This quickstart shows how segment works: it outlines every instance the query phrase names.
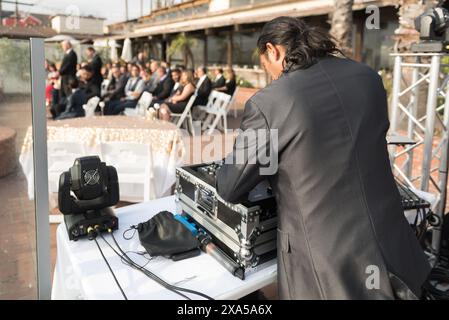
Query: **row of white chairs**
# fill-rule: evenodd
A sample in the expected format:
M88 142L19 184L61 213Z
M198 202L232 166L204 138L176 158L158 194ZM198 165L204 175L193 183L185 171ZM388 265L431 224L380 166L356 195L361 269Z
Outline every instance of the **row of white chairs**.
M233 95L233 96L217 91L212 91L210 95L206 106L198 106L198 109L205 114L205 119L200 130L210 136L220 124L225 135L227 131L227 117L229 110L229 108L235 101L239 88L237 87ZM193 136L195 134L195 130L193 124L192 108L197 96L193 95L190 99L183 113L177 114L172 114L173 119L179 119L175 122L178 128L186 124L189 131ZM124 111L125 115L130 116L144 116L151 104L153 99L152 93L144 92L138 102L136 108L129 108ZM83 108L84 108L86 117L92 117L95 115L95 111L101 99L97 97L92 97Z
M154 198L155 192L153 183L152 164L152 150L150 145L122 142L107 142L100 144L100 158L109 165L114 166L117 170L120 190L126 185L140 185L138 190L142 190L142 194L125 199L128 201L148 201ZM88 155L85 145L80 142L52 141L48 141L48 155L50 192L58 192L59 178L62 172L67 171L73 164L75 159L84 156Z
M198 106L197 109L204 113L206 117L202 125L201 130L202 132L206 132L210 136L221 123L222 129L226 135L227 131L227 117L230 107L235 101L239 88L237 87L233 95L233 96L217 91L212 91L208 99L208 102L206 106ZM192 113L192 107L197 96L193 95L182 114L172 114L173 117L178 118L177 125L179 129L187 120L188 127L192 134L194 134L193 118Z

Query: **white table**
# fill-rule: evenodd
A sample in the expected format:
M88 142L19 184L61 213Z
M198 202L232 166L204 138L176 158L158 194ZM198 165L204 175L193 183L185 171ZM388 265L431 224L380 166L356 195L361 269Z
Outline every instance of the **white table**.
M57 259L53 282L52 299L62 299L119 300L123 298L94 242L84 239L74 242L69 241L65 226L61 223L57 230ZM156 274L167 282L182 287L202 292L216 299L239 299L276 281L277 268L275 259L261 266L258 270L250 274L243 281L233 276L209 255L203 253L197 257L177 262L162 258L156 258L148 263L146 268ZM124 265L103 240L99 236L98 241L105 254L125 293L130 300L150 300L181 299L183 298L164 288L138 271ZM122 237L123 231L130 226L146 221L159 212L165 210L176 213L177 208L174 196L115 210L119 219L120 229L113 234L124 251L144 251L140 245L137 233L133 239L128 241ZM130 254L131 258L141 264L145 264L146 260L134 254ZM106 239L113 243L110 235L105 235ZM189 295L193 299L202 299L201 297Z
M58 145L61 153L56 156L49 151L48 163L49 173L49 193L53 194L58 192L60 174L70 168L76 158L84 156L98 155L105 161L104 157L101 153L101 143L116 142L150 146L152 151L147 163L150 167L148 172L151 177L152 183L149 199L156 199L171 194L171 187L176 182L175 168L182 164L185 150L181 133L174 124L165 121L144 119L139 117L114 116L110 117L76 118L57 121L50 121L47 126L47 136L48 144ZM29 126L23 142L19 160L28 183L28 195L30 199L34 199L34 174L32 144L32 130ZM142 182L136 183L125 182L120 184L120 197L121 201L140 202L144 200ZM119 179L121 170L128 172L137 166L131 161L125 161L125 165L118 169ZM64 158L63 167L53 161L60 162ZM83 150L80 154L77 145L81 145ZM50 169L55 165L56 169Z

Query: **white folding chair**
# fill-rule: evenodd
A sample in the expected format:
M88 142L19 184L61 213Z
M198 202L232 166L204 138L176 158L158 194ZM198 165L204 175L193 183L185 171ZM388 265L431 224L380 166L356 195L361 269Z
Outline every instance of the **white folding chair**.
M208 104L205 106L199 106L198 109L208 114L203 124L202 129L204 132L208 128L207 134L211 135L221 120L223 120L223 128L225 135L227 131L227 114L229 105L232 97L230 95L217 91L213 91L209 97Z
M143 92L136 106L136 108L126 108L124 112L125 115L128 116L134 117L139 116L145 116L146 111L147 111L150 106L153 99L153 98L152 94L146 91L144 92Z
M195 135L195 130L193 124L193 119L191 110L197 96L196 95L192 95L187 104L185 109L184 110L182 114L173 113L170 115L174 118L178 118L180 119L176 122L178 130L187 120L187 126L189 127L188 129L192 135Z
M95 111L100 101L100 98L98 97L92 97L92 98L88 100L87 104L83 105L83 109L85 110L85 116L86 118L90 118L95 116Z
M86 152L85 145L81 142L77 142L55 141L50 140L47 142L48 158L48 167L49 185L50 193L58 192L59 186L59 179L61 174L68 169L73 166L75 159L81 157L86 156Z
M134 185L138 185L143 186L143 192L140 196L138 193L142 187L136 191L136 194L128 194L124 197L120 196L122 200L136 202L144 200L145 202L155 198L155 190L153 186L152 161L152 157L151 146L146 144L142 144L122 142L108 142L106 143L101 143L101 150L102 160L106 162L107 164L115 167L118 174L119 186L122 194L122 190L135 190Z
M107 89L110 83L110 80L109 79L105 79L102 81L101 88L101 94L102 98L107 92Z

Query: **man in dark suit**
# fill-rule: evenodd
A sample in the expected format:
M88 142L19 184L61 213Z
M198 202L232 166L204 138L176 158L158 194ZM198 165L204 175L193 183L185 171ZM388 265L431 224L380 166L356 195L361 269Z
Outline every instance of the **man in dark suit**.
M94 97L100 97L101 93L93 77L93 71L89 65L86 65L80 69L80 78L81 84L80 86L86 96L87 100L88 100Z
M153 96L153 100L163 100L167 99L170 95L175 84L171 76L171 74L167 74L166 69L165 67L159 67L156 72L158 73L158 77L159 81L154 91L152 92Z
M196 93L197 97L194 103L194 107L199 105L203 106L207 105L208 100L210 94L212 90L212 83L208 76L207 75L207 69L204 67L199 67L196 71L197 82L196 85L196 90L195 95Z
M217 174L217 190L224 199L234 203L238 202L262 180L269 179L278 205L278 283L280 299L419 299L430 269L427 259L403 213L400 196L391 170L387 148L386 135L389 125L386 93L379 75L363 64L335 56L339 51L326 32L308 26L299 18L281 17L268 22L262 31L258 44L262 64L274 80L271 84L257 93L247 102L241 126L243 133L237 138L234 150Z
M60 92L61 102L63 102L71 93L71 89L69 85L69 81L76 78L77 55L73 49L70 41L66 40L61 43L62 48L65 53L59 70L59 74L61 77L61 88Z
M103 64L101 57L98 55L93 47L88 47L86 50L86 56L88 57L89 63L90 68L91 68L93 73L92 80L95 85L97 85L98 88L101 92L101 85L103 81L103 77L101 73L101 71Z
M226 80L224 77L222 68L219 68L215 69L215 77L214 81L212 85L212 89L214 89L221 88L226 86Z

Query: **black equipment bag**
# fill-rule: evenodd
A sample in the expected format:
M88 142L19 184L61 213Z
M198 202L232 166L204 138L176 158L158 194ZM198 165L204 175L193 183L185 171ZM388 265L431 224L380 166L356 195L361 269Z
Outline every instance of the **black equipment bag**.
M173 214L164 210L146 222L139 224L136 229L138 231L141 244L151 257L162 256L172 258L173 256L192 251L199 248L199 243L196 237L191 233L189 229L180 222L174 218Z

